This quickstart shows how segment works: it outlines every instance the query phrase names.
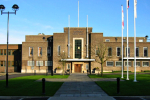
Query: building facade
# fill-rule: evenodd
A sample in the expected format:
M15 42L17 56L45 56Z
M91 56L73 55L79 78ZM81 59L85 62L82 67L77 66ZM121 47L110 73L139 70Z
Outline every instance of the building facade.
M123 55L124 57L122 58L122 37L105 37L104 38L103 33L92 32L92 27L65 27L63 33L53 33L53 35L41 35L43 34L35 35L26 35L25 38L25 42L22 42L22 47L21 72L24 73L34 73L35 71L38 73L43 73L52 71L55 73L62 73L62 72L64 68L64 72L68 72L69 71L72 73L86 73L88 69L91 73L96 73L95 68L98 67L101 71L101 64L97 62L96 58L98 57L97 54L97 50L103 48L97 48L99 44L103 44L107 47L107 51L106 55L108 59L103 65L103 70L106 71L121 71L122 69L122 60L123 58L123 68L126 72L127 68L127 51L126 47L127 47L126 37L123 38ZM143 37L136 37L136 61L137 71L146 70L150 70L150 65L149 67L150 59L150 55L149 50L150 46L150 42L147 42L147 38ZM134 37L129 37L129 47L128 51L129 61L129 71L134 71ZM0 50L2 48L1 44L0 46Z

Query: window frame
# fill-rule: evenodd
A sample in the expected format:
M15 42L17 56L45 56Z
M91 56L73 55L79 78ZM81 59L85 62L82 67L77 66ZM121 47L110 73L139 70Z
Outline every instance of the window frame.
M136 57L138 57L139 57L139 47L138 47L136 47L136 51L137 49L138 48L138 56L137 56L137 52L136 53Z
M125 52L127 58L127 48L127 47L125 47ZM130 57L130 47L128 47L129 51L128 50L129 56L128 57Z
M115 66L118 67L122 67L122 61L115 61ZM121 62L121 66L117 66L116 62L117 64L117 62Z
M133 66L132 65L132 62L130 61L129 60L128 63L131 63L131 65L129 64L128 68L129 67ZM126 61L124 61L124 65L126 68L127 66L125 66L125 63L126 63L128 62Z
M141 62L139 61L135 61L137 62L135 63L140 62L140 66L137 66L137 63L136 66L136 67L140 67L141 66ZM133 68L134 66L134 60L133 62Z
M112 55L112 47L108 47L108 56L111 57ZM111 55L109 55L109 49L111 49Z
M106 42L110 42L110 39L105 39L105 43ZM107 40L108 40L109 41L107 41Z
M58 44L57 51L57 55L60 56L61 48L60 44L59 46Z
M70 65L71 64L69 64L68 63L67 65L67 69L69 69L71 69L69 68L68 67L68 64L70 66L69 67L71 66Z
M0 61L0 65L2 68L4 65L4 61ZM3 66L1 66L1 65L2 65Z
M34 66L34 61L27 61L27 65L30 66Z
M89 64L86 64L86 70L89 70ZM87 67L88 67L88 68L87 69Z
M143 42L143 39L139 39L139 42Z
M149 61L142 61L142 67L149 67ZM143 62L148 62L148 66L143 66Z
M121 57L121 47L116 47L116 55L117 57ZM120 56L118 56L118 48L120 48Z
M39 47L38 48L38 57L41 57L43 55L42 50L43 50L41 46ZM39 48L41 48L41 52L40 50L41 55L39 55Z
M106 66L109 67L113 67L114 65L114 61L106 61ZM108 66L107 63L108 62L113 62L113 65L112 66Z
M29 52L29 56L32 57L33 56L33 47L29 47ZM30 54L31 54L30 52L30 48L32 48L32 52L31 50L32 54L31 56Z
M7 55L7 50L8 49L4 49L4 55L6 55ZM5 54L5 50L6 50L6 54Z
M0 53L0 55L3 55L4 54L4 50L2 49L0 49L0 51L3 51L1 52Z
M143 47L143 57L148 57L148 47ZM144 55L144 48L147 48L147 56Z
M11 51L12 50L8 49L8 55L11 55Z
M36 66L41 66L39 67L43 66L43 61L36 61ZM41 65L38 65L39 64Z

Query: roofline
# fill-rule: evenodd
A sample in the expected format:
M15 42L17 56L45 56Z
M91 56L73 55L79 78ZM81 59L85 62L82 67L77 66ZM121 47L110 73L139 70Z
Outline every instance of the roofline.
M21 44L7 44L10 45L23 45ZM6 44L0 44L1 45L8 45Z

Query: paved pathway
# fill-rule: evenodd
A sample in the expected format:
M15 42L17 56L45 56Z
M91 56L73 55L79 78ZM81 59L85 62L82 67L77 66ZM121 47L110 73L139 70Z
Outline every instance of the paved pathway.
M102 96L106 98L108 99L106 100L114 100L113 98L108 96L97 84L94 84L96 83L91 80L93 79L91 79L86 75L88 74L81 74L73 73L75 74L71 74L68 78L67 80L69 81L63 83L63 84L57 92L55 93L54 97L102 97Z

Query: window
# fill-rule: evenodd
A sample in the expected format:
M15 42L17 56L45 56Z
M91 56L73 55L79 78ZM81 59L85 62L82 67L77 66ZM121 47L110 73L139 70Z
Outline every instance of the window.
M3 61L0 61L0 66L3 67Z
M51 56L51 47L47 47L47 56Z
M126 42L126 39L123 39L123 42Z
M6 68L6 61L4 61L4 65Z
M6 55L6 49L4 49L4 55Z
M130 47L128 47L128 57L130 57ZM126 58L127 56L127 46L126 48Z
M38 56L42 56L42 47L38 47Z
M36 66L43 66L43 61L36 61Z
M131 61L128 61L128 66L132 67L131 66ZM125 60L125 65L123 66L127 66L127 62Z
M11 50L8 50L8 55L11 55Z
M99 51L99 47L97 45L95 48L95 55L98 55Z
M12 61L11 64L12 67L14 67L14 61Z
M140 67L140 62L138 61L136 61L136 67ZM133 66L135 66L135 63L133 61Z
M58 56L60 56L60 44L58 47Z
M67 69L70 69L70 64L67 64Z
M13 55L14 55L14 51L16 50L11 50L12 54Z
M149 62L148 61L144 61L142 66L144 67L148 67L149 66Z
M139 42L143 42L143 39L139 39Z
M45 61L45 66L52 66L52 61Z
M121 48L119 47L117 47L117 56L121 56Z
M116 61L116 66L122 66L122 62L120 61Z
M3 49L0 49L0 55L3 55Z
M148 48L147 47L143 47L144 51L144 57L147 57L148 55Z
M139 57L139 49L140 48L136 47L136 57Z
M108 49L108 56L112 56L112 48L110 46Z
M110 39L105 39L105 42L110 42Z
M106 66L113 66L113 61L107 61L106 64Z
M81 54L82 46L82 41L80 40L75 40L75 58L81 58Z
M34 66L34 61L28 61L28 66Z
M29 56L33 56L33 47L29 47Z
M86 70L90 69L89 68L89 64L86 64Z

